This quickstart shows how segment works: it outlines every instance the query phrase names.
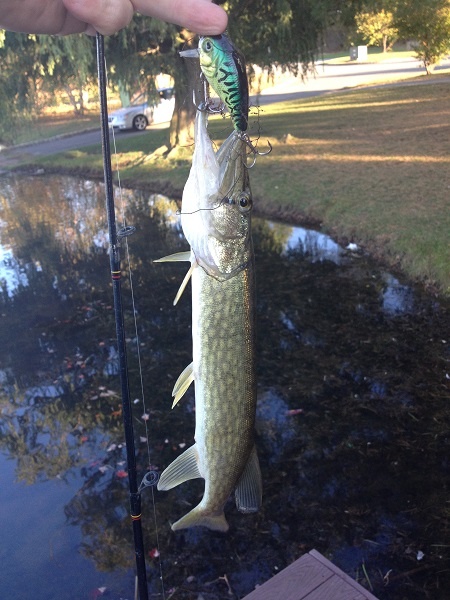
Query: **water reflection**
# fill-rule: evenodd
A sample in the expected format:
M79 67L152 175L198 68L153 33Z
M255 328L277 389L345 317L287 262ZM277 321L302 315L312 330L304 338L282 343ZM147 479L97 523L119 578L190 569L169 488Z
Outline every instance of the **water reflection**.
M14 256L11 249L0 245L0 282L3 292L12 297L15 291L22 286L28 285L28 279L26 273L25 267L20 264Z
M414 312L414 295L413 291L409 286L401 284L396 277L389 274L385 274L385 280L386 286L383 292L383 308L386 313L390 315L396 315L410 313Z
M448 305L429 298L380 270L363 256L357 258L321 234L261 220L255 222L259 333L258 350L259 399L257 429L265 485L263 510L256 516L244 516L227 506L231 530L227 536L199 529L173 534L168 526L202 495L202 483L193 481L166 494L154 494L161 556L157 554L151 490L144 491L144 522L151 593L160 594L159 562L162 557L166 589L177 599L241 597L314 546L367 586L364 568L379 599L444 600L450 582L449 533L449 340ZM2 527L2 595L29 600L95 597L100 588L107 587L110 599L133 598L133 557L128 507L125 454L109 279L103 185L94 182L60 178L23 178L0 179L0 243L3 249L0 344L0 510L8 517ZM192 441L194 421L192 392L171 412L171 388L191 357L189 292L175 309L171 304L186 267L152 263L155 258L185 249L175 203L162 197L124 190L116 205L137 231L129 240L138 329L137 339L126 277L124 281L125 322L129 341L129 360L139 472L167 466ZM143 369L145 406L141 399L136 340Z
M285 246L285 252L293 250L301 253L312 262L330 260L336 264L340 264L343 251L342 247L337 244L331 237L320 232L299 227L291 227L291 232Z

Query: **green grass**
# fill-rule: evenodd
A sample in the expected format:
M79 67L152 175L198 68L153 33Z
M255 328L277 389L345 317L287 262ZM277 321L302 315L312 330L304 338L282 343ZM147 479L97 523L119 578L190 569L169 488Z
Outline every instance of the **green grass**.
M253 187L263 206L271 206L271 195L281 207L301 212L305 217L319 221L340 236L367 244L374 253L402 267L409 275L423 280L439 282L443 290L450 294L450 213L448 209L450 157L449 153L450 115L449 85L445 83L426 86L411 86L361 90L298 102L274 106L263 119L264 133L271 139L276 157L267 177L264 171L269 171L263 159L259 160L252 175ZM289 134L286 143L282 137Z
M159 184L161 191L169 190L179 197L188 176L192 153L191 148L177 150L168 157L164 156L167 149L165 145L167 134L167 129L148 130L146 134L131 138L126 135L116 134L116 147L112 146L112 167L117 181L119 171L121 181L128 185L150 185L154 190ZM89 175L101 176L103 172L103 162L101 152L101 145L97 144L77 150L68 151L34 160L33 164L66 172L71 170L77 173L83 172Z
M412 278L435 284L446 294L450 294L450 213L449 209L450 179L450 84L441 82L430 85L387 86L378 88L367 88L267 106L253 120L253 137L260 126L262 130L260 144L264 148L266 137L273 144L273 153L267 157L259 157L250 174L256 209L259 213L321 223L323 228L340 238L365 245L374 255L401 269ZM190 164L190 153L188 149L167 158L155 149L163 145L166 131L150 130L146 135L132 138L118 136L118 155L113 160L113 167L118 162L123 181L161 186L161 190L171 189L178 198L186 179ZM100 147L45 158L39 163L66 169L72 167L78 172L101 172ZM217 144L230 132L229 122L217 117L211 119L210 132Z
M76 117L71 113L60 115L44 116L36 119L30 123L25 123L23 127L15 131L14 141L15 145L44 140L56 136L80 132L84 130L99 127L100 119L98 113L89 113L81 117Z

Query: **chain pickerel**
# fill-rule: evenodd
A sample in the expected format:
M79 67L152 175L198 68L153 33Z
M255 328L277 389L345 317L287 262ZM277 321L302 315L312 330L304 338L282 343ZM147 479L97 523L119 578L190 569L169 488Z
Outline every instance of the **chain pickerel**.
M178 402L193 381L195 386L195 444L178 457L160 476L158 490L168 490L190 479L201 477L205 480L204 496L198 506L172 525L173 530L199 525L224 532L229 528L224 513L224 505L234 489L237 508L244 513L256 512L261 504L261 475L254 440L256 400L254 320L254 266L251 227L252 200L247 169L245 165L245 143L234 130L216 154L207 132L207 112L198 111L195 129L195 148L191 170L183 192L181 216L183 231L191 247L191 251L166 257L160 261L188 260L191 266L177 296L176 302L190 277L192 286L192 316L193 362L182 372L173 389L174 405Z

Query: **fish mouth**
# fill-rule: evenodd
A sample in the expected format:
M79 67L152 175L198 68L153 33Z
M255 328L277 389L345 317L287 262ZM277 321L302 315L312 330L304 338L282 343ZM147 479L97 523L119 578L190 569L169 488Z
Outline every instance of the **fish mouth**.
M192 49L184 50L179 52L179 56L183 58L198 58L199 56L199 52L198 48L194 48L196 49Z

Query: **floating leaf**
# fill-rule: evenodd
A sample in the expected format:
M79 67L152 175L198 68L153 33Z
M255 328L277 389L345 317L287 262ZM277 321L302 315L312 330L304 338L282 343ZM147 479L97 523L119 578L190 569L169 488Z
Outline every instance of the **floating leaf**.
M287 416L294 416L299 414L303 414L303 409L299 408L297 409L291 409L286 412Z

